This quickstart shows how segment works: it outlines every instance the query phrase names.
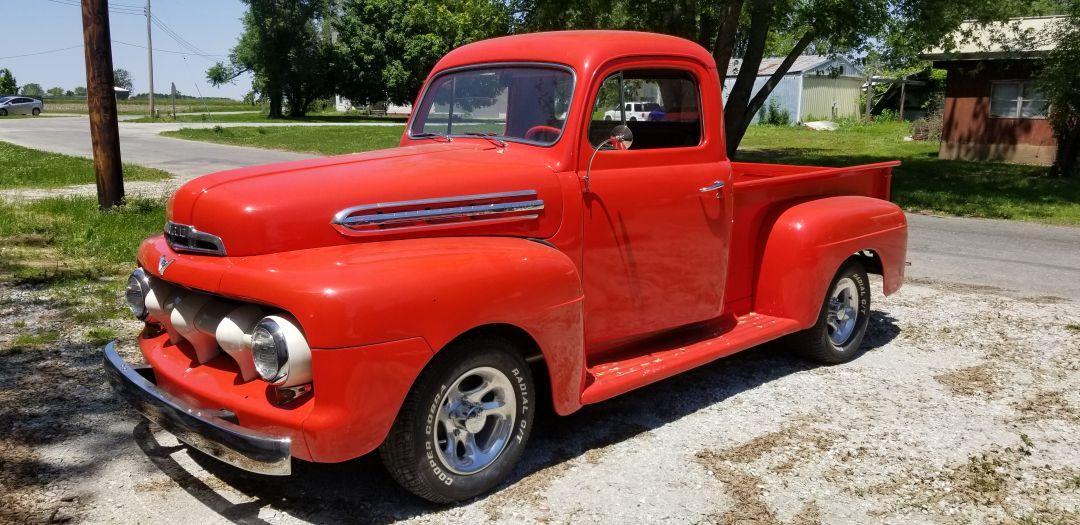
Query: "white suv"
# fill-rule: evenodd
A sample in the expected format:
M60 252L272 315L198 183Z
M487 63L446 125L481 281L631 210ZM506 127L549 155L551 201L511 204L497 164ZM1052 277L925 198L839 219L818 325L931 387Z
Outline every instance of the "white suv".
M627 102L624 104L625 116L626 121L644 121L648 120L651 113L661 108L656 102L636 101L638 102ZM615 120L620 120L623 118L619 109L615 108L604 113L604 120L608 121Z

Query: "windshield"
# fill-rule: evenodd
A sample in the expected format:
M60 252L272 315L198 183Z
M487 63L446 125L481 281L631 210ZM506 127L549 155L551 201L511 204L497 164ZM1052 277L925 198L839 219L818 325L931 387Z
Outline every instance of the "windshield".
M2 104L7 102L12 99L11 98L11 97L0 97L0 104Z
M505 140L544 145L554 144L562 134L573 88L573 77L569 71L560 68L536 66L501 66L477 68L440 75L429 84L410 128L410 136L416 137L440 135L457 136L472 134L483 134Z

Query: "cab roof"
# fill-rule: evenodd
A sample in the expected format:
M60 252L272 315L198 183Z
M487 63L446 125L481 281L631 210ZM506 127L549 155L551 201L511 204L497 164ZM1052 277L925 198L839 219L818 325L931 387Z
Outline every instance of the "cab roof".
M475 42L455 49L442 58L433 69L433 73L450 68L488 62L543 62L564 64L571 67L580 75L585 74L601 64L613 58L636 56L674 56L692 59L711 69L715 69L715 62L711 54L697 43L677 37L653 33L628 31L588 30L531 33L502 37Z

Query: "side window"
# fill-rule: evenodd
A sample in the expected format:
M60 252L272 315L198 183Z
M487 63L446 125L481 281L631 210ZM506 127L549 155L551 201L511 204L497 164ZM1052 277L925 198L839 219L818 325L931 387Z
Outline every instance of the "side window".
M656 70L626 70L607 77L602 84L594 104L589 130L589 140L594 147L610 136L612 127L621 124L627 125L635 135L630 150L688 147L700 144L702 136L699 90L696 78L688 72L671 69Z
M1032 81L1007 81L1005 82L994 82L991 86L991 117L1006 118L1043 118L1047 117L1048 107L1046 97L1039 92Z

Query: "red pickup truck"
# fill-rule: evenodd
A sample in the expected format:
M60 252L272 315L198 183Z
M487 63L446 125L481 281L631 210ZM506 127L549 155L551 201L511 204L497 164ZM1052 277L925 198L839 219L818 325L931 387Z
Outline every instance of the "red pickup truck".
M720 86L712 55L689 40L647 33L575 31L512 36L465 45L444 57L429 75L398 148L220 172L191 180L170 198L164 233L142 242L126 294L133 313L146 323L138 341L147 365L125 364L111 344L104 351L106 371L122 398L191 447L242 468L265 474L288 475L292 459L338 463L378 450L393 477L412 492L435 502L451 502L482 494L505 480L524 450L542 394L562 415L785 335L792 348L827 364L854 358L870 318L869 273L881 274L885 295L902 286L906 248L906 218L889 200L891 162L840 168L731 162L725 155ZM625 101L648 101L653 109L645 119L625 119Z

